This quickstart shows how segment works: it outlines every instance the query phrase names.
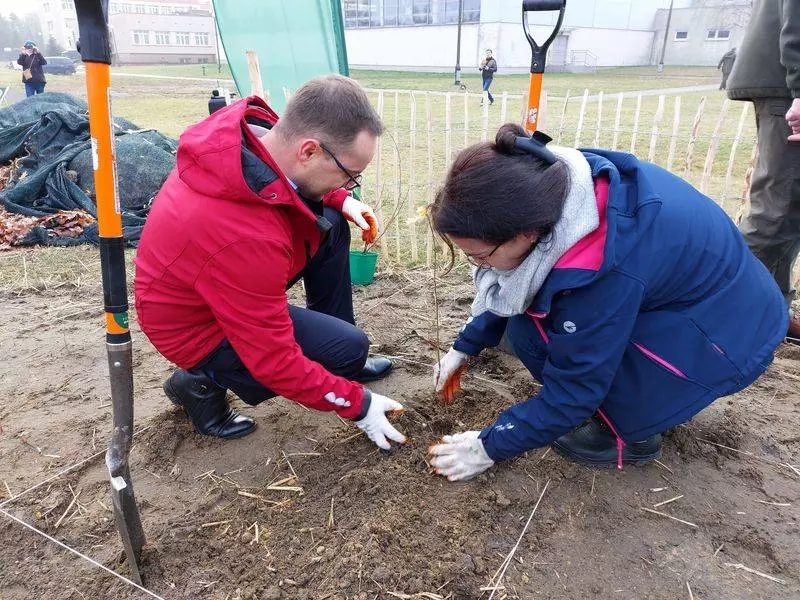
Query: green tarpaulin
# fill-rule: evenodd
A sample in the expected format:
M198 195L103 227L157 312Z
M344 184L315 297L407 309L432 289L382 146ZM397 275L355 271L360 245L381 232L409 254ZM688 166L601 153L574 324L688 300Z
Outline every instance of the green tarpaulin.
M240 95L249 95L251 90L246 54L250 50L255 51L258 57L264 91L269 90L271 106L280 112L285 104L284 88L294 90L307 80L320 74L333 73L348 74L343 25L339 0L213 0L217 24L228 61Z

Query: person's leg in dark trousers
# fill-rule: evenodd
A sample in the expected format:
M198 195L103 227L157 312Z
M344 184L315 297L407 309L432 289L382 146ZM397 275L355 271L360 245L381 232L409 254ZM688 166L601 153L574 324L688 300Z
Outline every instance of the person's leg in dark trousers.
M338 318L352 325L355 325L349 262L349 253L351 237L347 221L341 213L332 208L326 207L323 215L333 226L326 240L303 271L308 309Z
M785 115L792 103L790 98L755 99L757 131L759 154L753 175L751 189L751 207L749 215L742 221L741 230L751 250L765 265L775 278L789 306L795 295L792 279L792 268L800 250L800 144L787 141L791 131L785 120Z
M26 97L30 97L34 95L36 92L36 84L28 82L24 82Z
M45 89L45 83L39 83L35 84L35 94L43 94Z
M487 92L488 99L490 104L493 104L494 99L490 91L490 87L493 81L492 77L483 80L482 90Z
M361 372L367 359L369 347L369 340L364 332L352 325L332 316L299 307L289 306L290 315L294 325L295 338L305 357L320 364L330 372L349 379ZM203 371L219 388L229 389L249 405L256 405L277 395L277 394L256 380L248 371L230 344L226 342L193 370Z

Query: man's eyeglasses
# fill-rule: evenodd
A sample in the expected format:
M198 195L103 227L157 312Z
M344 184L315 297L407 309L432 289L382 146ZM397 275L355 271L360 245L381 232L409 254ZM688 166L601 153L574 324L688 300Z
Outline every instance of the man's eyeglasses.
M344 172L350 180L343 185L346 190L351 191L361 186L361 183L363 176L362 174L354 175L347 169L325 145L320 142L319 145L321 149L331 157L340 170Z

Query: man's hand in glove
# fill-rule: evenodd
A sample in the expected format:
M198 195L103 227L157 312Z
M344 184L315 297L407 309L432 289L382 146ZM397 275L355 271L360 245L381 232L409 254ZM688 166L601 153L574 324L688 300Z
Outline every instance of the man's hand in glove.
M407 441L405 436L395 429L388 420L386 416L387 412L402 413L404 409L401 404L391 399L372 392L371 397L371 402L365 418L354 422L380 449L391 450L390 440L403 444Z
M445 403L450 404L453 402L455 394L460 388L460 383L461 377L467 366L468 359L468 355L451 348L434 368L434 376L436 389Z
M433 446L429 449L430 463L436 470L437 474L444 476L451 481L468 480L486 470L496 463L486 454L482 441L478 438L480 431L468 431L459 434L444 436L441 443Z
M377 221L374 212L368 205L350 195L345 200L342 207L342 213L346 219L356 224L363 231L362 235L362 239L365 243L370 244L374 242L378 234Z

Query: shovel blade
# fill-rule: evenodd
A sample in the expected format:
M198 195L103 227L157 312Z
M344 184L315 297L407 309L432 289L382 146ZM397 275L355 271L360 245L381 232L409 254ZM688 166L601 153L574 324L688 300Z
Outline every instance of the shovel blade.
M141 554L145 539L138 508L136 504L131 478L127 466L120 471L109 466L109 475L111 486L111 492L116 524L123 544L124 550L131 572L132 580L139 585L143 585L141 573Z

